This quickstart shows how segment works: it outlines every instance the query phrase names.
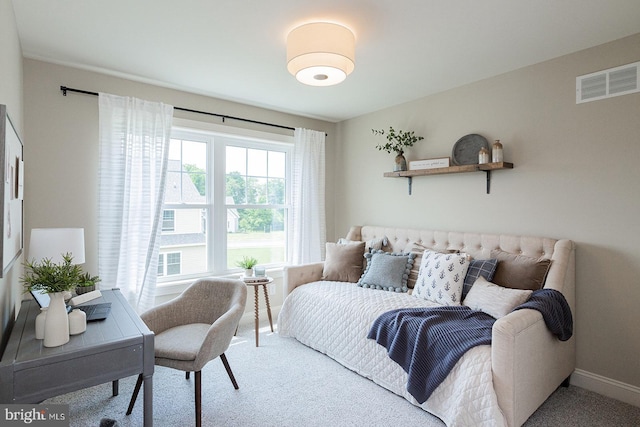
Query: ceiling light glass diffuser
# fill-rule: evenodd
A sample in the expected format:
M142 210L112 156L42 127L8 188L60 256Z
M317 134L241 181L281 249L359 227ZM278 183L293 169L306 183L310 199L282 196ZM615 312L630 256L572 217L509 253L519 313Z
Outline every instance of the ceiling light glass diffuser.
M341 82L354 70L355 44L355 37L351 30L338 24L323 22L305 24L294 29L289 34L287 40L287 69L299 81L305 84L315 86L330 86Z

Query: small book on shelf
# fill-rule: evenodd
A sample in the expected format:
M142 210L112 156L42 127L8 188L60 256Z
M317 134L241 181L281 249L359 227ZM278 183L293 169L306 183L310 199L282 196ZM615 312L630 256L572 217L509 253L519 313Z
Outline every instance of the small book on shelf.
M411 161L409 163L409 170L419 170L439 168L448 167L450 166L450 157L443 157L441 158L435 158L419 160Z

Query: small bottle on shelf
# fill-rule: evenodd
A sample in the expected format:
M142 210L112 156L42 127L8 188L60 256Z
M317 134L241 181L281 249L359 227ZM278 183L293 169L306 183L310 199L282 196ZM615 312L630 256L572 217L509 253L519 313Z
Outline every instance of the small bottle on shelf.
M500 140L495 140L495 141L492 147L492 162L503 162L503 146L500 142Z
M489 163L489 154L488 150L484 147L482 147L479 152L478 156L478 163L480 164L484 164Z

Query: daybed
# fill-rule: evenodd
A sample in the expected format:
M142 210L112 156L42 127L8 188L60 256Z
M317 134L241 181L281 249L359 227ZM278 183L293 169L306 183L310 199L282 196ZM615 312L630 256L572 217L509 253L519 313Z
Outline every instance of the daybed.
M295 338L302 343L326 354L346 367L371 380L441 419L449 426L521 426L560 384L567 385L575 366L575 337L562 342L549 331L539 311L527 309L513 311L496 320L491 330L491 345L476 346L465 353L448 375L424 403L420 404L407 390L407 374L402 367L390 359L385 348L367 337L372 324L381 314L402 307L433 307L439 305L409 293L368 288L350 282L326 280L327 274L325 262L286 268L284 282L287 295L279 315L278 328L280 335ZM419 245L443 253L461 252L479 260L503 257L497 266L522 259L544 261L549 267L542 281L545 289L553 289L562 293L571 310L575 314L575 249L572 241L535 237L363 226L352 227L345 239L351 244L355 241L368 242L367 246L386 243L385 251L398 253L408 250L410 245Z

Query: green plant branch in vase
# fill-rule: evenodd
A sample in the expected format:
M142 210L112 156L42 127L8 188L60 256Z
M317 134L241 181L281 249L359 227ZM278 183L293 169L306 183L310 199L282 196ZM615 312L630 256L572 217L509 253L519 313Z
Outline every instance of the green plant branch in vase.
M70 331L69 318L65 304L65 293L75 288L85 277L81 266L73 263L73 257L69 252L61 256L63 260L59 263L55 263L48 257L39 262L34 259L24 263L25 271L24 276L20 278L25 292L32 291L39 291L47 293L51 299L45 313L43 310L38 316L44 318L44 326L42 336L44 347L54 347L62 345L69 341Z
M372 129L373 135L385 136L387 140L387 143L375 145L377 149L389 153L395 152L396 154L394 171L403 171L407 170L406 160L403 155L405 148L414 146L413 145L417 142L425 138L421 136L416 136L414 131L404 131L400 130L396 131L393 127L389 127L389 131Z
M34 260L25 262L25 274L21 279L25 293L34 290L43 291L47 293L52 293L70 291L80 282L83 271L80 265L72 263L73 259L72 254L68 253L63 256L63 261L57 264L52 262L48 257L39 262Z

